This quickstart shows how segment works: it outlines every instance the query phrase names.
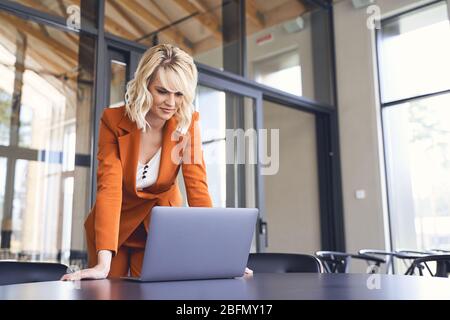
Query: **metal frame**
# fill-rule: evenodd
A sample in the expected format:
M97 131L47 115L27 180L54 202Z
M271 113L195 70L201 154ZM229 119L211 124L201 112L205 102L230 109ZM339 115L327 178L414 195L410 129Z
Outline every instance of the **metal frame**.
M341 182L340 171L338 127L337 118L337 106L317 102L290 94L255 82L245 78L246 60L245 38L241 36L241 58L243 62L242 68L244 77L197 63L199 75L199 84L238 94L255 98L257 105L256 125L262 128L262 99L298 110L314 113L317 117L317 140L319 160L319 172L322 243L323 249L336 250L345 250L344 239ZM95 37L96 45L95 84L93 116L90 160L92 187L90 206L94 203L96 186L96 166L97 140L100 117L103 109L106 105L106 94L105 85L106 81L107 51L110 46L132 51L130 58L130 71L137 63L140 53L146 50L146 46L106 33L104 29L105 0L96 0L98 12L97 25L93 27L83 24L78 32L90 34ZM0 10L4 10L26 19L54 26L70 32L76 32L66 26L66 22L63 17L58 17L6 0L1 0L0 5ZM330 0L306 0L317 5L328 12L330 24L330 36L332 55L332 83L335 89L336 85L333 36L334 32L332 20L332 5ZM263 189L263 180L258 182L259 193L258 204L264 199ZM241 18L245 20L245 0L235 0L240 2L241 12ZM245 25L239 26L245 30ZM337 90L334 90L334 98Z

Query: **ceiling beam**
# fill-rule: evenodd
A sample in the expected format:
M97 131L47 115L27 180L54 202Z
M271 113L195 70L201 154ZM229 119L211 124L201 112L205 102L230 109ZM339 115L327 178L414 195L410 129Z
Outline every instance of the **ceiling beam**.
M259 28L264 28L265 24L265 20L264 15L258 8L256 3L255 0L246 0L245 6L246 8L246 16L249 21L250 21Z
M138 35L139 37L145 34L146 32L135 20L132 16L129 15L125 8L123 8L121 4L117 3L117 1L115 0L109 0L108 2L126 22L130 24L130 25Z
M52 59L49 59L48 54L42 50L42 48L34 46L28 46L26 52L27 56L33 60L32 64L36 64L38 68L33 68L29 63L22 69L32 71L38 74L43 77L50 77L46 80L50 82L56 87L60 85L60 80L56 80L58 76L65 73L69 71L69 68ZM0 30L2 30L2 35L12 43L14 43L17 32L16 28L9 28L4 24L0 24ZM72 78L70 75L68 79ZM15 67L12 64L11 67Z
M217 40L214 36L210 36L198 42L197 41L194 45L193 52L194 55L197 55L215 48L222 46L222 42Z
M167 27L167 24L148 11L144 6L134 0L126 0L122 4L128 11L133 12L143 21L149 24L155 28L154 32L155 31L162 28ZM179 44L184 44L190 48L191 44L189 40L186 39L183 35L176 31L170 28L163 31L164 35L168 36L174 43ZM189 49L185 51L190 51ZM151 32L146 33L152 33Z
M116 22L113 18L106 15L105 16L105 30L126 39L131 40L135 39L136 35L130 32L124 28L124 26Z
M78 53L65 46L64 44L57 42L54 38L50 38L38 30L32 27L29 23L25 21L8 15L0 12L0 17L12 25L13 27L21 30L28 35L30 35L35 38L44 43L55 53L62 59L69 63L69 65L73 65L78 63Z
M198 12L201 14L196 14L194 17L197 21L208 29L216 39L222 41L222 35L220 25L215 18L205 7L197 5L197 6L193 4L189 1L183 0L174 0L176 4L188 13L191 14ZM200 6L200 11L199 9Z
M269 12L265 14L265 28L275 25L289 20L297 17L303 14L307 11L307 7L302 3L298 1L294 1L290 2L287 2L279 6L274 8Z

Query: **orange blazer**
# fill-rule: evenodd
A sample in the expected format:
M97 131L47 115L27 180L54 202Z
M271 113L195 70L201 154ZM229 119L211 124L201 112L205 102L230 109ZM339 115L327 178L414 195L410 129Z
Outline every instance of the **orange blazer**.
M114 256L119 248L143 221L147 232L152 208L156 206L182 206L182 198L176 179L181 166L186 189L188 204L193 207L211 207L212 203L208 190L205 165L201 148L200 132L198 123L199 117L198 112L194 112L188 134L176 136L177 120L173 117L165 123L163 130L161 158L159 173L157 180L153 185L140 191L136 190L136 176L139 154L141 132L125 113L125 107L104 109L100 124L98 148L97 191L95 203L85 222L85 226L89 261L90 268L97 264L97 252L104 249L113 251ZM172 161L172 153L177 154L184 160ZM185 161L187 156L190 161Z

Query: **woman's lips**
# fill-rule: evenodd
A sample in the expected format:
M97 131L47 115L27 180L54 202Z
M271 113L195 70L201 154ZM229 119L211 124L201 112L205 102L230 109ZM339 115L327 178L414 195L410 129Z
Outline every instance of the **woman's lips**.
M162 110L167 113L170 113L175 111L175 109L169 108L162 108L161 106L161 110Z

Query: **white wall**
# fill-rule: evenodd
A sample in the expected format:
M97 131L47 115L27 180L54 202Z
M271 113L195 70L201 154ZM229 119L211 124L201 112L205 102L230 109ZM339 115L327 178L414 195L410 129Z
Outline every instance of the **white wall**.
M375 43L375 32L367 28L367 20L369 16L364 9L354 9L350 0L346 0L335 4L334 9L334 18L339 116L344 209L347 251L356 251L361 248L389 248L387 240L387 209L385 195L384 166L381 130L381 125L376 68ZM377 0L376 3L381 10L382 19L431 1L405 0ZM364 189L366 193L366 198L362 200L355 199L355 192L359 189Z

